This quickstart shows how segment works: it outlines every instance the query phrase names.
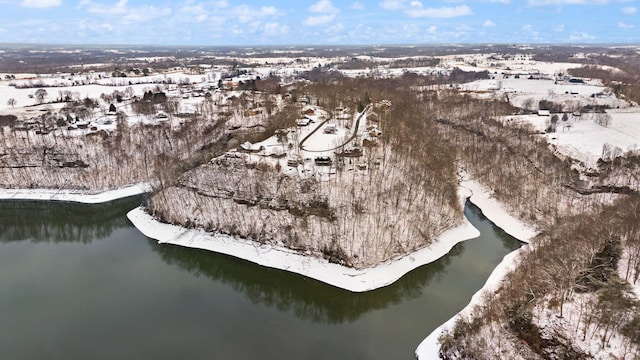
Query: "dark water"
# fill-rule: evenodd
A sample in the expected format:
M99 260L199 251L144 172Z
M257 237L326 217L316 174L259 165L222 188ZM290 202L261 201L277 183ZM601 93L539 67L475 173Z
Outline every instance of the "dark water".
M350 293L298 275L262 267L237 259L205 251L158 244L139 233L124 215L141 200L130 198L102 205L15 201L0 201L0 359L381 359L412 359L414 350L423 338L467 304L505 254L519 247L520 243L493 226L473 205L468 204L464 213L482 233L481 237L457 245L450 254L436 262L412 271L393 285L366 293Z

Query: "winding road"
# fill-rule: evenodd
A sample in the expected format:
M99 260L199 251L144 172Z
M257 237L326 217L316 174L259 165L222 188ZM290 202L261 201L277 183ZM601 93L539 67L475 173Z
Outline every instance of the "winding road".
M304 147L304 143L314 134L325 124L333 118L330 117L321 123L312 131L301 140L299 144L299 148L304 151L311 152L325 152L335 150L340 148L344 146L353 140L357 135L357 133L361 119L366 112L370 109L372 105L368 104L363 110L358 117L355 124L353 133L344 143L332 148L321 150L309 150Z

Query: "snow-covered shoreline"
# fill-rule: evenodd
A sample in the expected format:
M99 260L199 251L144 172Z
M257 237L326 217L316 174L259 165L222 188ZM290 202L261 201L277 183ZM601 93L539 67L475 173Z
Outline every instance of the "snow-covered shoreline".
M418 346L415 353L417 359L438 359L440 347L438 340L439 336L446 330L453 328L457 320L462 316L469 315L474 306L482 303L482 293L490 291L496 291L505 275L517 266L519 256L525 247L520 248L506 255L493 271L483 286L472 297L469 303L462 310L429 334ZM509 214L497 200L490 197L490 193L478 183L472 180L465 180L460 184L471 191L470 201L480 209L485 217L508 234L521 241L527 243L537 234L535 230L526 224Z
M468 221L457 227L446 231L440 235L432 246L414 252L396 260L386 262L373 267L362 269L354 269L331 263L324 259L309 255L304 255L281 246L261 245L249 240L239 239L224 235L216 235L197 229L186 229L180 226L160 223L141 208L137 208L126 214L131 222L145 235L156 240L160 243L168 243L181 246L203 249L236 257L264 266L292 272L353 292L365 292L386 286L391 284L413 269L432 262L447 254L459 242L478 237L480 232Z
M240 258L264 266L292 272L353 292L364 292L390 285L412 270L435 261L447 254L458 243L478 237L481 233L465 218L462 224L440 234L432 245L406 255L398 259L391 260L372 267L361 269L350 268L331 263L324 259L309 255L305 255L282 246L261 245L251 241L218 234L212 234L199 229L187 229L183 227L159 222L141 208L136 208L126 215L136 228L148 237L156 240L160 243L168 243L181 246L203 249ZM468 184L459 187L459 197L462 203L470 196L472 188Z
M52 201L75 202L89 204L94 204L103 203L119 199L143 194L151 190L151 185L143 182L101 192L92 192L80 190L60 189L0 189L0 200L29 200Z

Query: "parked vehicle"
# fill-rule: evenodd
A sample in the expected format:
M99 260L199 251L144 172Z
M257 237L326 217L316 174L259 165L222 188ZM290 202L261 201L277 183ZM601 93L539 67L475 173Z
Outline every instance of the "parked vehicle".
M333 162L331 158L327 156L319 156L321 157L316 157L314 160L316 166L331 166Z

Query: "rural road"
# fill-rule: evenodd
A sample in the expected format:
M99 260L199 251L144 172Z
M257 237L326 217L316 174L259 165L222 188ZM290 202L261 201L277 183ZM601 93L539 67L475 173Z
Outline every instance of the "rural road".
M347 139L344 143L332 148L321 150L309 150L304 147L304 143L314 134L325 124L333 118L330 117L321 123L310 133L302 139L299 145L300 149L304 151L311 152L325 152L335 150L344 146L353 140L357 135L357 131L359 127L360 121L364 114L370 109L372 105L368 104L363 110L358 117L355 124L353 133L350 138Z

